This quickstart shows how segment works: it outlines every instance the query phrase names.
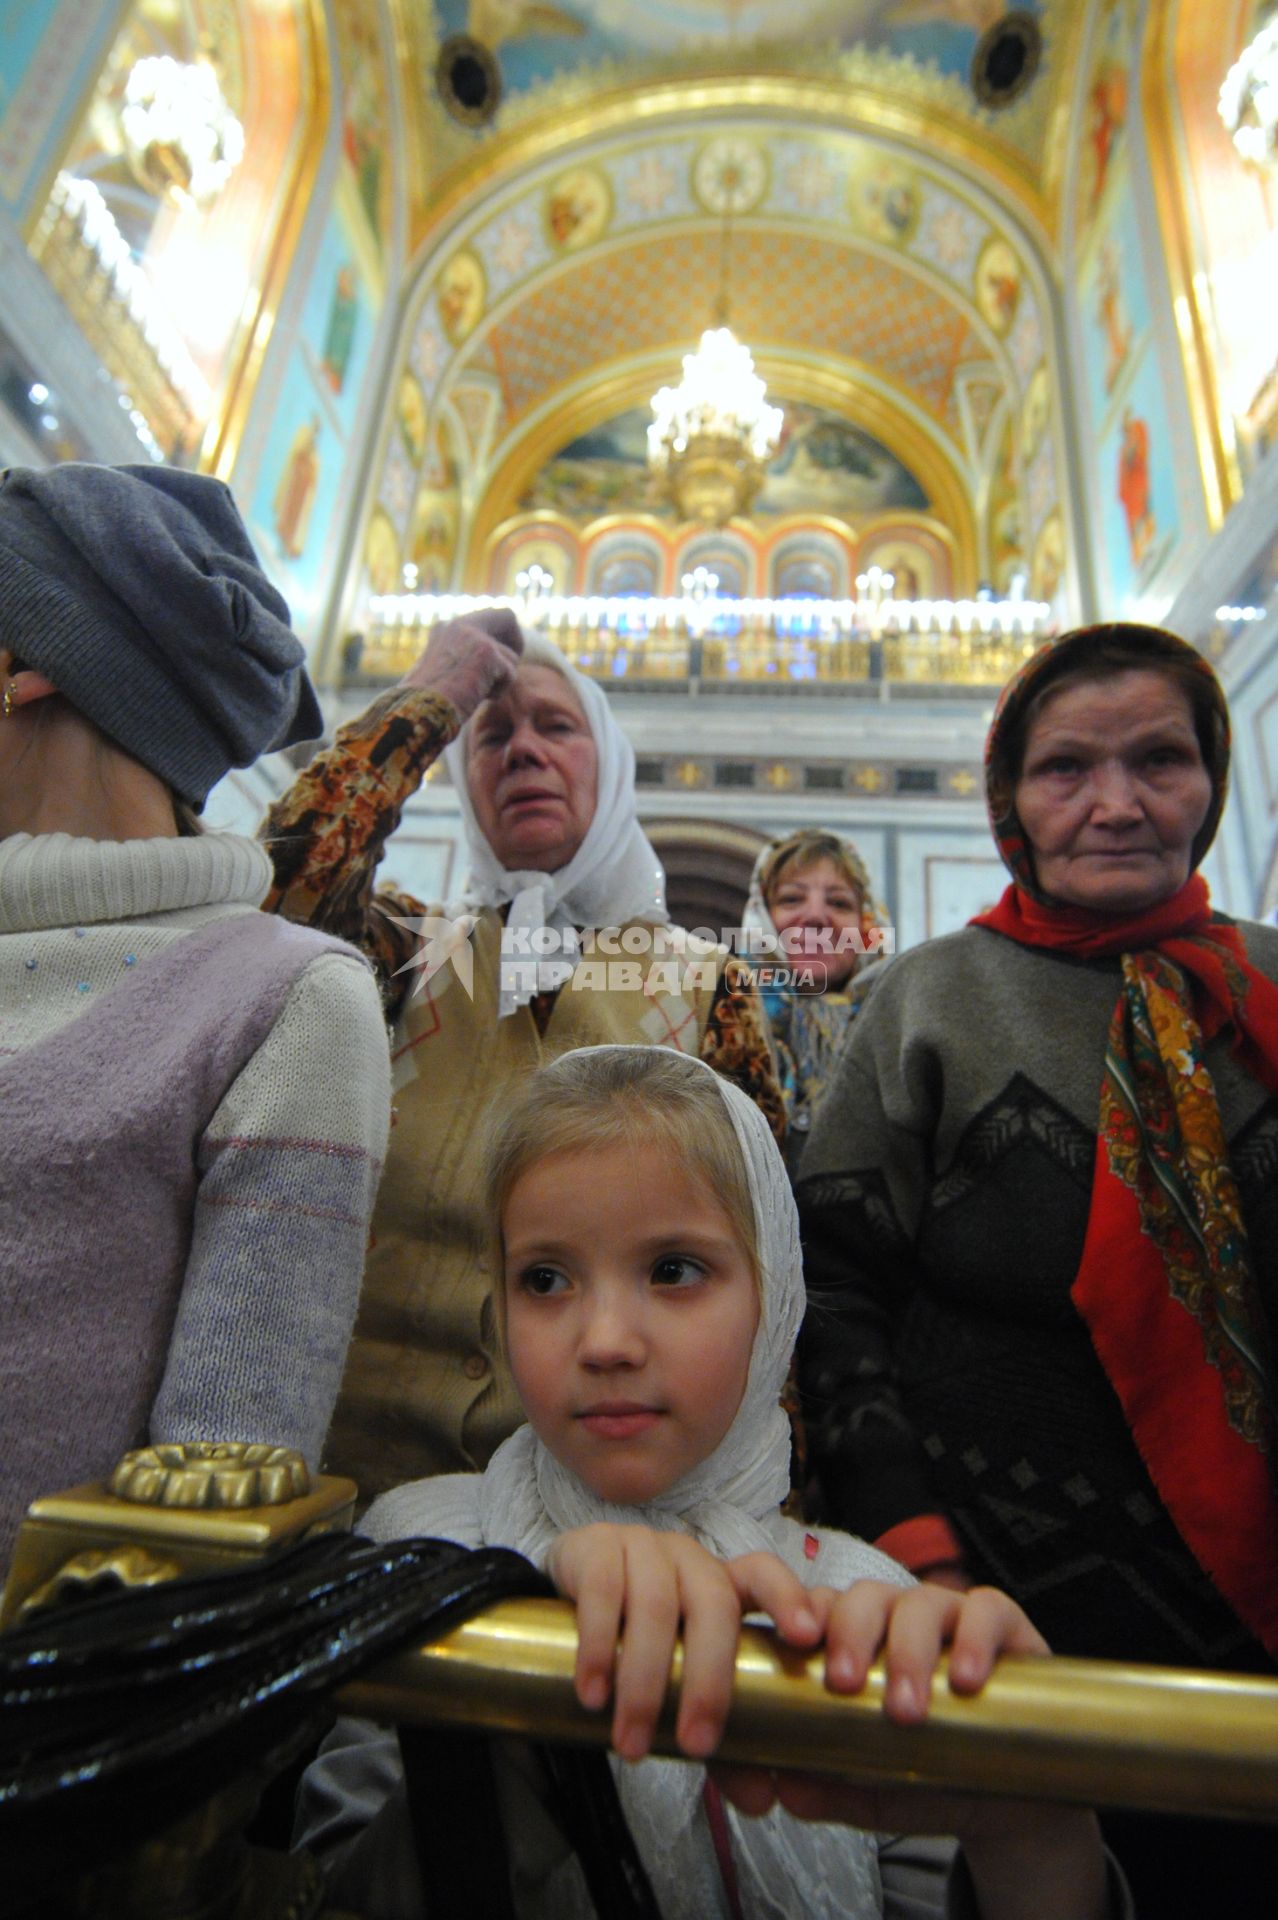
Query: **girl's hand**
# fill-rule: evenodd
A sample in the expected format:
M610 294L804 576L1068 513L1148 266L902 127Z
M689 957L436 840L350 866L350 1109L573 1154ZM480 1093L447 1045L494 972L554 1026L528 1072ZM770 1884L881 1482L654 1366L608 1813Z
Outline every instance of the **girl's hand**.
M676 1727L677 1744L688 1757L703 1759L718 1745L730 1705L740 1624L744 1611L766 1611L787 1643L802 1648L815 1648L823 1635L820 1615L798 1578L775 1556L761 1552L723 1563L685 1534L601 1523L562 1534L552 1545L546 1568L559 1590L576 1603L579 1641L574 1680L582 1706L600 1711L613 1694L612 1745L621 1756L632 1761L648 1754L668 1683L675 1642L683 1634L683 1670Z
M722 1791L744 1814L761 1815L777 1800L796 1817L899 1833L954 1833L962 1840L984 1920L1097 1920L1109 1912L1104 1858L1095 1816L1083 1809L930 1791L850 1786L820 1776L717 1766L713 1772ZM935 1670L943 1647L949 1646L948 1686L957 1694L977 1693L1002 1653L1047 1655L1047 1644L1015 1602L994 1588L977 1588L965 1593L927 1583L903 1589L865 1580L841 1593L816 1588L808 1593L825 1632L827 1688L836 1693L859 1692L872 1662L882 1653L887 1670L883 1711L902 1725L926 1720Z
M929 1582L905 1589L866 1579L837 1594L822 1588L812 1594L825 1628L827 1688L835 1692L859 1692L871 1664L882 1652L887 1673L884 1709L890 1717L906 1725L926 1718L933 1676L943 1649L949 1647L948 1679L951 1692L973 1695L983 1687L1000 1653L1047 1655L1051 1650L1018 1605L999 1590L983 1586L965 1592Z
M827 1688L834 1693L858 1693L872 1663L882 1654L887 1669L883 1711L902 1725L926 1719L934 1674L943 1648L948 1646L950 1690L965 1695L981 1690L1000 1652L1049 1654L1047 1644L1015 1602L995 1588L977 1588L965 1593L928 1583L902 1588L867 1578L840 1592L824 1586L808 1591L826 1647L825 1676ZM726 1795L745 1813L763 1813L776 1798L799 1817L846 1820L896 1831L938 1832L959 1830L949 1818L938 1823L936 1796L848 1787L817 1776L770 1774L754 1768L718 1768L715 1773ZM978 1825L990 1803L963 1799L962 1804Z

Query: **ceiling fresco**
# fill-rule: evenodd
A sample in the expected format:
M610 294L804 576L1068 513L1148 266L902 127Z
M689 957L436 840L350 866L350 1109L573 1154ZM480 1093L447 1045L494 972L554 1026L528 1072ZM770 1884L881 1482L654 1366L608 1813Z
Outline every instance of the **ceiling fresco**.
M962 164L1000 176L1051 224L1054 219L1061 129L1085 7L1074 0L1024 0L1012 10L998 0L658 0L573 0L572 4L523 0L404 0L414 73L436 76L440 54L464 35L489 50L495 69L496 114L485 126L461 125L447 111L437 83L414 87L425 163L417 233L425 233L438 206L438 189L457 190L467 176L486 175L494 152L570 140L584 115L607 109L624 121L628 99L643 91L649 117L658 94L673 101L692 84L704 109L715 78L731 89L747 75L758 98L767 81L820 88L836 96L844 123L892 128L925 151L944 146ZM979 104L974 87L974 59L1011 16L1041 38L1037 66L1023 92L996 108Z
M1038 238L979 184L890 140L779 115L680 124L600 135L475 191L418 255L399 351L430 419L451 421L461 449L467 512L481 521L477 539L514 511L565 444L646 400L673 375L713 313L725 198L731 183L730 318L775 391L834 414L874 438L914 475L941 515L982 524L973 561L988 568L995 506L1008 569L1010 528L1027 556L1062 496L1057 373L1044 317L1053 295ZM379 492L382 509L402 539L419 481L402 435L386 435Z
M751 515L763 520L794 512L831 514L851 518L897 508L924 510L930 505L928 494L902 462L882 444L829 409L811 406L781 394L775 396L785 413L783 436ZM651 497L646 458L647 411L636 407L615 417L559 448L539 470L518 504L523 511L551 511L583 524L607 513L651 512L670 520L674 511Z

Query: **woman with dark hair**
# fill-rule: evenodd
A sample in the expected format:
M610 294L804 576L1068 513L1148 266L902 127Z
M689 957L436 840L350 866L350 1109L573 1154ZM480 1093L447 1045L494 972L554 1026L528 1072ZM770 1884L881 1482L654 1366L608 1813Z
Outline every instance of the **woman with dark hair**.
M1072 633L1037 653L1002 695L986 746L989 814L1012 883L997 906L966 929L897 958L861 1013L811 1137L799 1192L812 1303L800 1354L811 1462L829 1516L935 1579L993 1581L1011 1591L1059 1652L1271 1673L1278 1658L1278 1501L1274 1490L1273 1339L1278 1313L1278 933L1215 913L1198 870L1224 808L1229 754L1228 710L1211 667L1187 644L1160 630L1115 624ZM1278 1834L1193 1828L1180 1846L1162 1823L1114 1830L1142 1912L1242 1913L1248 1873L1278 1866Z

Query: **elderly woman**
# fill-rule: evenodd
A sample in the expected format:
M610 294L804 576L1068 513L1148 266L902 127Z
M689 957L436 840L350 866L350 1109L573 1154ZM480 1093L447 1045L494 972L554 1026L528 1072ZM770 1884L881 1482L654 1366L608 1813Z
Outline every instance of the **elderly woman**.
M884 951L887 916L873 896L868 871L853 841L829 829L803 829L765 845L754 864L744 925L769 943L757 978L776 1046L787 1121L786 1156L793 1179L806 1144L814 1112L859 1003L872 965ZM799 979L775 979L777 973Z
M261 572L228 490L213 479L163 468L66 465L41 473L12 468L0 482L0 1333L0 1575L22 1512L34 1496L110 1474L123 1452L149 1442L258 1442L296 1448L317 1465L354 1318L367 1226L388 1127L389 1068L375 983L363 959L337 942L269 920L257 910L272 873L254 840L200 832L195 816L213 782L271 746L314 735L320 718L285 604Z
M1014 881L992 913L893 962L860 1017L812 1136L800 1191L812 1302L801 1368L813 1463L830 1515L935 1578L996 1580L1012 1592L1060 1652L1272 1672L1278 1649L1278 1509L1273 1482L1273 1335L1278 1316L1278 990L1278 934L1213 912L1198 866L1217 828L1225 796L1230 734L1222 691L1206 662L1170 633L1116 624L1079 631L1040 651L1002 695L987 744L987 784L993 831ZM1256 1836L1230 1832L1218 1854L1197 1830L1182 1848L1161 1834L1145 1853L1118 1846L1146 1912L1243 1912L1226 1898ZM1206 1905L1181 1904L1202 1860Z
M601 691L544 642L525 641L512 613L494 610L438 627L406 680L351 723L272 810L263 830L276 868L275 908L355 941L379 967L394 1028L395 1126L378 1204L358 1324L330 1443L332 1467L355 1476L365 1496L427 1474L482 1468L523 1417L501 1352L483 1208L478 1119L499 1088L570 1048L605 1042L646 1042L698 1054L753 1096L781 1130L781 1106L765 1026L745 968L718 951L684 954L665 923L664 875L635 818L634 756ZM426 916L427 953L419 941L423 905L390 888L374 893L376 865L406 801L444 749L462 810L471 869L465 898ZM440 967L433 961L469 930L469 949ZM577 955L577 930L603 930Z

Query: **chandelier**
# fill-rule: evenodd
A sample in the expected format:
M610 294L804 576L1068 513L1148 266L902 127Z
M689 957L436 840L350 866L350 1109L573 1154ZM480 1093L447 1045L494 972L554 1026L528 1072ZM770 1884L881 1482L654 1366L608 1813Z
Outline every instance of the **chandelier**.
M751 354L728 327L728 282L734 183L725 168L719 290L714 317L718 324L703 333L697 351L682 358L683 377L677 387L663 387L651 398L654 417L647 431L649 468L661 496L672 500L683 519L718 527L749 508L762 484L768 462L777 448L783 424L782 409L767 404L765 383L756 372Z
M227 104L213 69L204 62L185 64L165 55L140 59L129 73L120 120L129 160L140 181L156 193L204 206L216 197L243 156L244 129Z
M1219 92L1218 110L1237 150L1244 159L1259 165L1267 160L1278 143L1278 18L1271 19L1260 31L1229 70Z

